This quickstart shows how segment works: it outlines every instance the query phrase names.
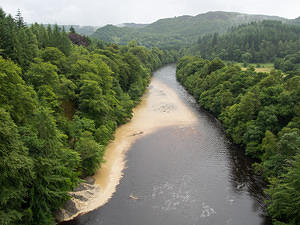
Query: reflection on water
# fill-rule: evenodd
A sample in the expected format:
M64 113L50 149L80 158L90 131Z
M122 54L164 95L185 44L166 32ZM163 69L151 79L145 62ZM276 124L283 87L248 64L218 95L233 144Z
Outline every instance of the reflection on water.
M224 135L219 122L213 117L196 106L195 102L175 80L175 65L169 65L157 71L151 84L145 108L149 111L165 115L164 117L155 116L150 119L151 113L145 114L145 123L168 124L152 132L146 133L136 140L131 146L127 154L126 168L117 190L109 202L102 207L65 224L88 225L102 224L107 225L194 225L265 225L269 223L264 215L260 178L254 175L249 161L240 150L231 145ZM180 114L182 118L177 119L177 123L164 123L182 109L185 114ZM173 95L163 87L169 88L173 91Z

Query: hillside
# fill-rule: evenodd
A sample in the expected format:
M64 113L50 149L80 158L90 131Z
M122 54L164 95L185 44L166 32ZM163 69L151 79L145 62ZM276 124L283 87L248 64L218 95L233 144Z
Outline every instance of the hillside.
M67 32L69 31L72 26L78 34L84 35L86 36L91 35L100 27L98 26L88 26L72 25L57 25L61 28L64 27ZM51 25L52 27L55 25Z
M300 25L283 23L279 21L261 21L259 22L253 22L249 24L244 24L229 30L231 31L220 35L216 34L212 35L206 35L199 39L196 44L190 48L190 52L197 55L200 55L205 58L211 59L218 57L225 60L242 61L246 63L253 62L253 63L266 62L273 62L276 57L282 58L289 54L293 54L300 50Z
M187 36L190 35L196 35L196 37L204 34L217 32L221 33L226 31L230 27L245 23L248 23L253 21L270 20L276 20L285 21L286 19L279 17L274 16L256 15L243 14L234 12L227 12L218 11L214 12L208 12L204 14L200 14L196 16L184 16L159 20L145 27L144 32L158 33L171 34L177 35L182 34Z
M138 28L143 28L149 24L143 24L129 23L123 23L121 24L115 25L118 27L123 27Z
M82 35L90 35L94 33L99 27L100 26L88 26L72 25L62 25L65 27L66 31L70 31L69 30L71 26L76 30L76 32Z
M161 48L178 48L190 45L192 43L198 40L199 36L216 32L221 33L227 31L230 27L255 21L270 20L276 20L284 22L289 22L293 21L281 17L261 15L254 15L231 12L224 12L218 11L216 12L209 12L195 16L187 16L189 15L171 18L161 19L151 24L139 26L130 24L123 24L125 27L120 27L109 25L98 29L91 36L97 39L120 44L124 44L133 39L139 44L150 47L151 46L157 46Z

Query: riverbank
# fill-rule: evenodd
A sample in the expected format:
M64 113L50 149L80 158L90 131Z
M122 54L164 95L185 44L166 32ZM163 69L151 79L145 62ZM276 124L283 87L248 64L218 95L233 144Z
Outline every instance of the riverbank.
M134 114L133 118L128 123L121 126L116 130L115 138L107 147L104 158L105 162L93 177L95 182L81 194L85 198L72 198L73 205L76 205L77 210L72 209L74 213L60 213L59 221L65 221L70 220L79 215L86 213L102 206L112 197L123 175L123 171L126 166L126 153L132 144L136 142L136 140L152 133L161 128L172 126L188 126L194 123L197 119L195 114L187 108L172 89L154 77L153 77L147 91L144 95L140 104L133 110Z
M111 224L149 225L158 224L172 225L189 224L241 224L248 225L259 224L270 225L264 216L264 211L262 207L262 192L260 184L256 182L256 177L249 161L239 150L234 148L227 139L220 124L214 117L198 108L195 101L175 79L176 69L175 65L169 65L154 73L152 82L145 97L146 101L142 102L141 110L136 111L130 126L125 135L119 135L132 142L124 155L124 167L115 192L106 204L99 208L62 224L67 225L88 225ZM106 182L111 182L109 178Z

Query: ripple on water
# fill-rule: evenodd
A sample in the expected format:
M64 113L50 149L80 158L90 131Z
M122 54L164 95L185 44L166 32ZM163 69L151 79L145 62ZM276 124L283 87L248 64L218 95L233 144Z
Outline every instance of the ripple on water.
M173 225L266 225L259 206L260 192L259 186L254 186L255 180L249 163L244 156L238 156L226 138L217 120L208 114L195 107L195 101L175 80L175 66L171 65L163 68L155 73L148 93L130 123L126 125L122 132L117 133L115 141L115 148L118 149L120 144L130 150L126 157L127 161L126 167L120 168L124 173L116 192L108 203L102 207L78 218L73 224L82 225ZM144 132L140 135L127 136L138 132ZM130 195L138 197L136 201ZM121 178L112 176L115 180Z

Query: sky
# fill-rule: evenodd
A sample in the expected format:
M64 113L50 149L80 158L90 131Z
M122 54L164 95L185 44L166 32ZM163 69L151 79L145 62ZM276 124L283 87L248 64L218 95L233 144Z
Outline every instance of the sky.
M15 15L19 8L26 23L31 23L35 22L47 24L84 25L102 26L108 24L119 24L128 22L141 23L150 23L154 22L158 19L184 15L196 15L210 11L223 11L238 12L252 14L256 14L273 15L293 19L300 16L300 0L0 0L0 7L8 14Z

